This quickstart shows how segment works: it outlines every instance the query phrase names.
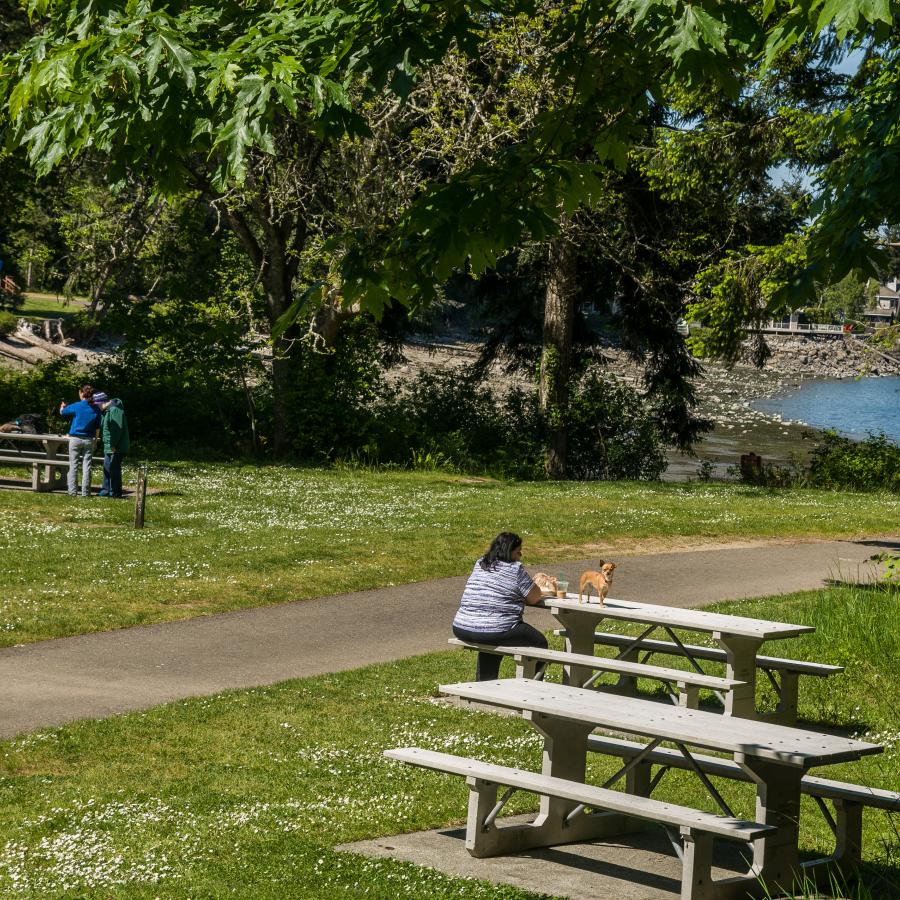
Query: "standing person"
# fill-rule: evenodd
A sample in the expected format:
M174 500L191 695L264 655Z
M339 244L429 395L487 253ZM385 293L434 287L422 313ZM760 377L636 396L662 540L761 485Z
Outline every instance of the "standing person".
M543 634L523 620L524 605L536 605L542 598L541 591L521 565L522 539L512 532L504 532L496 536L487 552L476 562L464 590L459 608L453 621L452 630L457 639L471 642L496 645L522 645L547 649L548 643ZM483 681L496 679L499 675L500 655L478 652L475 680Z
M94 393L91 384L85 384L79 389L80 401L67 405L61 400L59 412L61 416L72 419L69 431L69 457L68 490L69 496L77 496L77 475L79 462L82 466L81 496L90 497L93 444L100 421L100 414L91 402Z
M101 432L104 450L103 483L99 495L117 498L122 498L122 482L121 471L123 455L129 450L130 444L129 430L122 401L117 398L107 398L106 394L94 394L94 403L102 409Z

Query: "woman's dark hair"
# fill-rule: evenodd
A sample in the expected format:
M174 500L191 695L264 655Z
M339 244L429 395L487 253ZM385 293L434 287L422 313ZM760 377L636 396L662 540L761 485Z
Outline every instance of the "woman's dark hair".
M511 554L522 545L522 540L517 534L510 532L504 532L497 535L487 552L480 561L481 568L488 571L494 568L497 562L512 562Z

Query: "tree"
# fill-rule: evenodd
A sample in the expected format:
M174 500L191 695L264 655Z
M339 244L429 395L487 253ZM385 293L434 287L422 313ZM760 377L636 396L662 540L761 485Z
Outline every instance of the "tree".
M400 91L408 78L407 55L440 57L451 41L467 42L471 18L464 4L422 5L364 0L347 12L327 0L287 0L265 4L218 3L114 2L85 6L76 0L37 0L30 6L40 18L40 33L4 64L0 86L13 140L24 143L39 175L48 173L64 159L92 150L109 158L113 180L124 185L138 172L151 179L159 192L202 191L238 237L263 287L270 330L290 309L299 314L304 298L295 304L295 284L312 235L322 236L316 224L329 215L330 197L318 175L327 151L346 136L366 134L369 129L350 98L353 89L359 101L389 81ZM275 335L272 371L275 411L274 448L283 450L286 443L287 396L296 329L290 326Z
M296 285L311 223L332 214L313 181L327 150L345 139L369 134L361 106L387 86L400 98L455 45L466 58L478 59L491 22L536 13L534 0L445 0L361 0L346 10L330 0L275 0L266 4L116 0L86 7L75 0L33 0L43 31L3 68L3 96L14 140L27 143L31 160L42 172L91 146L110 156L120 177L131 168L150 173L161 189L172 193L187 186L207 192L240 239L265 288L270 326L284 323L275 340L276 443L282 442L292 340L289 321L317 299L336 296L345 307L358 303L380 316L388 303L427 304L450 274L467 266L477 275L494 266L505 251L529 241L557 240L560 221L602 194L602 172L611 165L623 170L653 108L677 88L736 98L748 72L773 70L809 35L828 34L884 43L895 5L892 0L848 0L844 3L792 0L749 6L740 0L696 4L677 0L590 0L546 5L544 43L548 50L537 67L555 90L556 101L536 115L513 143L503 141L489 155L468 160L447 179L423 188L414 201L381 228L349 228L326 244L333 261L320 285ZM835 186L804 250L819 259L836 246L836 232L859 212L869 155L860 148L895 118L889 58L848 118L830 123L846 153L825 171L826 182ZM771 282L782 287L796 280L796 257ZM843 246L866 245L853 228L842 235ZM882 207L868 203L869 219Z

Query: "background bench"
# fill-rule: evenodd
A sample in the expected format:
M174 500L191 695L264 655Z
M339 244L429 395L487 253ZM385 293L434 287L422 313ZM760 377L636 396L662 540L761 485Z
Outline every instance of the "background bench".
M19 453L3 449L0 453L0 466L15 465L31 466L31 490L36 491L49 491L58 483L62 481L61 476L61 469L69 469L69 460L60 458L53 459L34 453ZM49 467L60 472L60 477L52 477L47 482L41 479L41 467Z
M538 663L556 663L566 666L577 666L596 670L596 674L585 683L585 687L597 684L596 679L605 672L620 675L619 687L633 689L624 679L632 680L641 677L657 680L666 686L674 702L678 705L697 709L701 687L722 693L745 683L740 681L643 663L523 646L501 646L464 641L452 637L447 643L476 651L512 657L516 664L516 677L537 677Z
M551 776L419 748L399 748L384 751L384 755L393 760L447 774L465 777L470 790L470 796L466 835L466 849L477 858L510 851L508 842L501 843L495 838L498 833L516 832L516 825L498 829L495 819L515 789L577 803L557 825L563 832L571 821L584 814L584 806L603 811L600 816L614 814L662 825L666 830L682 863L682 899L687 900L704 900L715 895L717 886L712 881L712 841L714 837L750 842L775 829L764 824L717 815L661 801ZM581 836L573 828L571 835L556 842L563 843L580 840ZM509 787L500 802L496 800L498 785ZM518 831L526 836L529 826L519 826ZM672 836L672 828L679 828L680 837Z
M766 674L779 700L775 712L764 718L784 724L792 724L796 722L798 692L798 679L800 675L809 675L817 677L828 677L845 671L843 666L758 655L756 659L757 668ZM627 658L645 663L655 654L685 656L684 651L674 642L649 639L636 640L633 636L604 632L595 632L594 644L622 649L633 647ZM684 650L695 658L724 664L728 660L725 651L720 648L683 644ZM558 635L566 635L565 628L553 632Z

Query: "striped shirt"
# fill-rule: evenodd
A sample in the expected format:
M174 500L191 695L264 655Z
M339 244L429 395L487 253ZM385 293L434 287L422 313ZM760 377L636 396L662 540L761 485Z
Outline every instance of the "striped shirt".
M520 562L509 562L497 561L491 571L482 569L479 560L475 565L464 590L459 609L452 624L467 630L489 633L506 631L516 626L522 619L525 600L534 583Z

